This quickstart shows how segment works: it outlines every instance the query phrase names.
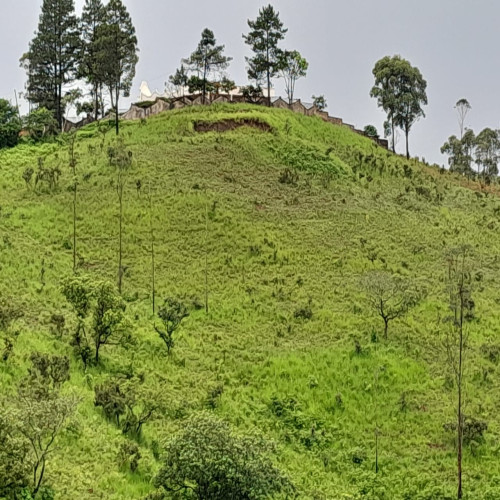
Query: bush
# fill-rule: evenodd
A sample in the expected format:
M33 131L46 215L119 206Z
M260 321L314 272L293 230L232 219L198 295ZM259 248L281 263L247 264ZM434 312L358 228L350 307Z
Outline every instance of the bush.
M473 417L466 416L464 417L463 436L463 441L465 445L474 445L481 444L484 440L484 433L488 428L487 422L477 419ZM446 431L456 433L457 431L457 422L452 422L443 425L443 427Z
M171 492L181 492L184 498L202 498L220 500L243 498L249 500L269 498L280 492L292 492L294 488L289 479L274 466L268 455L273 449L271 445L258 437L237 435L227 423L207 413L203 412L190 417L180 433L167 445L165 462L155 479L155 486Z
M9 147L13 147L17 145L19 140L19 134L21 130L21 121L18 114L18 110L5 99L0 99L0 149Z
M280 183L289 185L296 186L299 180L299 174L293 171L289 168L285 168L280 174L278 179Z

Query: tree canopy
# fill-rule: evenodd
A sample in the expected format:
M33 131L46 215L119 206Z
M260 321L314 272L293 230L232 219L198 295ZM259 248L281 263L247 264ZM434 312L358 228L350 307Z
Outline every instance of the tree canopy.
M117 136L119 132L119 96L127 97L130 93L138 59L138 43L133 23L125 6L121 0L110 0L105 9L104 22L97 30L96 41L96 78L107 87L115 117Z
M250 46L254 54L252 58L247 58L248 68L247 70L249 78L256 81L257 87L264 81L266 82L268 102L269 107L271 104L271 80L278 75L280 68L281 49L279 47L279 42L283 40L288 30L284 28L278 13L271 4L259 10L259 14L256 20L248 20L248 25L250 29L249 33L243 36L246 44Z
M399 127L403 130L406 140L406 155L409 159L409 133L414 123L421 117L425 116L422 106L426 105L428 101L426 92L427 84L418 68L414 67L399 55L387 56L379 60L375 65L373 72L375 83L371 90L370 95L377 99L378 104L387 114L387 119L391 131L393 152L395 152L395 128Z
M64 86L74 78L76 67L79 43L77 18L75 13L73 0L43 0L38 28L33 39L30 43L28 52L21 57L21 65L26 70L28 77L26 88L29 101L40 107L44 107L52 112L61 131L64 116L63 91Z
M11 105L10 102L4 99L0 99L0 149L17 145L19 138L19 133L21 130L21 120L19 116L17 108Z
M272 447L261 438L250 436L240 436L233 431L227 423L207 413L200 413L190 417L179 434L171 440L167 447L164 464L155 479L156 486L170 492L183 491L188 497L209 500L223 500L234 498L253 500L269 498L273 494L293 491L293 486L287 477L275 467L269 457Z
M292 104L297 80L306 76L309 65L306 59L302 57L298 51L294 50L295 51L283 51L279 57L279 72L285 83L285 90L287 94L290 106Z
M203 30L200 41L195 51L186 59L182 62L187 64L191 71L196 73L196 77L199 82L198 87L203 95L203 102L205 102L207 90L210 76L215 76L227 68L232 58L223 54L225 46L217 44L213 31L206 29Z

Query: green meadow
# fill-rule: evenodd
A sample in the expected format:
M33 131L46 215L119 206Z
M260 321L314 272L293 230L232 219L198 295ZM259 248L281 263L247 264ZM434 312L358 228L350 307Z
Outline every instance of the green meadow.
M500 321L500 258L500 201L496 187L486 187L417 161L396 156L347 128L287 111L244 105L217 105L168 112L141 122L123 122L121 137L133 160L126 172L123 212L123 296L134 342L127 347L103 346L99 365L84 370L69 341L77 320L60 287L73 272L73 177L65 140L39 145L26 144L0 152L0 297L19 307L23 313L0 338L18 333L11 355L0 364L0 384L6 406L15 401L18 383L27 374L31 352L65 355L71 359L71 377L62 390L81 399L72 423L60 436L47 465L47 481L59 499L140 500L153 491L153 478L161 466L163 445L180 431L187 416L206 409L227 421L240 433L256 432L277 445L273 460L293 481L302 500L361 499L424 500L456 498L456 455L454 435L443 426L455 420L455 391L444 343L447 327L441 320L447 314L446 251L464 243L473 246L475 320L470 324L470 346L466 361L467 414L488 424L482 439L464 446L464 495L468 499L500 499ZM77 218L77 274L117 283L119 218L116 168L109 165L108 148L117 145L113 130L104 133L95 123L79 131L76 138ZM141 392L161 407L136 438L142 457L134 473L117 464L117 449L129 438L94 405L94 388L111 377L141 377ZM371 270L385 270L415 283L426 292L418 305L390 324L387 339L383 335L383 322L369 306L361 279ZM159 322L152 312L151 240L155 247L156 303L173 296L187 305L190 314L179 327L170 357L153 326ZM57 167L62 171L56 187L24 182L23 172L38 165L41 157L45 166ZM245 125L228 131L195 132L195 124L221 124L229 120ZM51 319L55 315L65 316L64 331L56 336ZM376 431L378 427L378 470L375 474Z

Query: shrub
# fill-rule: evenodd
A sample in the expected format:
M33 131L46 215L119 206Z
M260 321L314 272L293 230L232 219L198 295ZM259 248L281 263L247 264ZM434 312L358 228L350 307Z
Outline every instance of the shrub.
M186 498L202 498L215 500L242 499L254 500L268 498L280 492L290 492L294 489L292 483L280 470L276 468L269 457L273 447L262 439L254 436L241 436L235 433L227 423L207 413L203 412L190 417L179 434L171 440L167 447L165 461L155 480L155 486L173 492L183 492Z
M280 183L289 185L296 186L299 180L299 174L293 171L289 168L285 168L280 174L278 179Z
M0 99L0 149L8 147L12 147L16 146L19 140L19 134L21 130L21 121L19 117L18 110L5 99Z

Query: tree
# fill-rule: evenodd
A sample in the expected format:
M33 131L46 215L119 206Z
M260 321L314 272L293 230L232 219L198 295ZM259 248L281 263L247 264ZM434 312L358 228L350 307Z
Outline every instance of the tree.
M78 74L80 78L83 78L92 89L91 93L93 105L93 110L94 119L97 120L99 116L100 104L100 99L102 92L103 82L99 71L98 46L98 40L99 30L103 23L105 16L105 9L102 0L85 0L79 26L81 37L81 44L78 65Z
M477 135L475 143L476 147L475 151L476 153L476 162L478 166L478 170L482 167L482 172L483 180L486 180L486 178L498 175L498 164L500 152L500 141L498 132L489 128L486 128Z
M279 13L275 11L272 5L269 5L260 9L256 21L248 20L248 24L250 31L247 35L243 35L246 44L250 46L255 55L251 58L246 58L248 65L248 75L250 80L255 80L258 86L261 81L265 80L267 91L268 106L271 106L271 80L278 75L280 67L279 66L281 51L278 45L288 31L283 25L279 18Z
M26 69L28 78L27 85L27 97L29 101L40 107L44 107L52 112L60 130L62 129L64 112L63 95L63 87L74 79L79 44L77 19L75 15L73 0L43 0L37 32L30 44L28 52L21 59L21 66Z
M28 459L29 451L29 442L21 435L17 434L17 423L14 415L3 407L0 411L0 498L12 499L19 498L19 494L21 490L30 484L30 464Z
M448 363L454 377L457 394L456 412L457 422L457 479L458 483L457 498L461 499L463 495L462 488L462 454L465 418L464 409L465 405L464 394L467 354L469 347L469 332L468 325L474 318L474 309L475 305L472 299L471 248L467 246L461 246L450 251L447 257L447 275L450 315L445 319L449 326L446 331L445 344Z
M11 105L10 102L4 99L0 99L0 149L9 147L13 147L17 145L19 140L19 134L21 130L21 120L17 108Z
M295 50L296 51L283 51L279 56L279 60L278 64L279 68L279 72L285 82L285 88L289 101L289 105L292 105L297 80L306 76L309 64L305 58L303 58L299 52Z
M191 71L194 71L199 79L201 84L202 99L204 104L206 100L207 86L210 77L215 73L219 73L227 68L232 58L223 55L225 45L216 45L216 40L213 31L208 29L204 29L201 35L201 39L196 49L188 59L183 60L184 63L189 65Z
M116 134L119 135L119 99L122 94L125 98L129 95L138 59L138 43L131 17L121 0L110 0L105 8L104 21L97 29L95 46L96 54L96 78L106 86L109 92L111 103L115 116L115 126Z
M149 219L150 241L151 270L151 285L152 307L152 312L154 316L156 309L156 282L155 253L155 236L153 220L153 195L151 192L151 186L149 185L148 197L149 201Z
M428 103L426 91L427 83L423 78L419 69L408 64L403 65L403 72L400 78L398 93L398 112L396 116L396 123L403 131L405 135L406 149L406 158L410 159L409 146L409 133L414 123L421 117L426 117L422 107Z
M109 147L108 154L110 165L116 167L117 171L117 192L119 204L119 236L118 289L119 293L122 294L122 287L124 271L123 261L123 204L124 190L126 178L126 171L131 165L133 156L131 151L127 149L122 139L118 138L114 147Z
M412 126L419 118L425 116L422 106L427 104L426 89L427 85L418 68L414 67L406 60L397 55L392 57L387 56L378 61L375 65L373 72L375 83L371 90L370 95L377 99L378 105L386 112L392 137L392 148L395 153L395 128L400 127L406 135L406 154L409 159L409 150L408 137Z
M472 166L473 158L473 154L476 142L474 132L470 129L466 131L461 140L453 135L448 140L441 148L441 153L449 156L448 162L450 167L450 171L470 176L473 172Z
M39 107L28 114L27 116L23 117L24 126L30 137L35 141L40 141L57 133L57 123L52 112L43 107Z
M326 99L324 95L317 96L313 95L312 97L313 101L313 105L317 107L320 111L324 111L327 107L327 103Z
M155 330L166 345L168 354L170 355L171 351L175 344L173 335L180 325L184 318L190 315L185 305L181 302L172 298L166 298L163 305L160 308L158 312L158 316L161 320L163 324L163 330L155 326Z
M185 68L182 63L180 68L176 70L175 74L169 77L169 82L176 87L176 90L178 95L182 93L182 97L184 97L185 88L188 84L188 79L189 81L188 75Z
M61 385L69 379L69 360L64 357L35 353L31 355L32 366L27 377L21 382L16 401L15 416L18 423L18 431L26 440L29 444L30 452L29 460L32 466L33 498L37 494L43 483L48 460L53 450L58 437L75 411L79 401L74 397L60 394Z
M143 380L137 381L135 377L125 381L110 379L95 388L95 395L94 406L102 408L104 413L108 419L115 420L117 426L121 428L124 434L131 434L137 437L141 434L143 425L152 419L158 407L158 394L153 394L146 392L140 390Z
M269 457L274 448L262 439L251 436L239 436L223 421L207 413L201 413L190 417L179 434L171 440L166 449L165 461L155 480L155 486L170 492L183 492L187 497L207 500L244 499L253 500L269 498L281 492L290 494L294 489L292 483L281 471L276 468Z
M67 138L68 146L69 165L72 170L73 180L71 188L73 192L73 208L72 212L73 220L73 272L76 272L77 264L76 260L77 256L77 196L78 182L76 174L77 158L75 147L76 143L76 131L71 131Z
M371 125L366 125L364 128L364 133L367 137L374 138L378 138L379 136L378 132L375 126Z
M460 130L460 139L462 139L464 134L464 126L466 117L469 112L472 108L467 99L463 98L458 100L454 108L457 110L459 126Z
M76 276L66 280L63 285L62 292L65 297L72 306L77 317L77 323L72 341L77 354L82 360L85 367L93 362L97 364L100 359L100 350L105 345L126 345L130 343L131 339L127 322L125 316L125 303L115 289L113 285L108 282L102 281L95 282L85 277Z
M98 364L101 347L105 345L117 345L122 344L130 340L124 318L125 304L123 300L115 290L113 285L108 282L101 282L95 286L95 305L93 313L93 319L92 332L95 348L95 363Z
M374 312L380 316L384 323L384 337L387 338L388 328L390 321L402 317L407 313L409 309L417 304L419 300L419 295L413 286L409 283L385 271L372 271L363 278L362 282L369 304Z

